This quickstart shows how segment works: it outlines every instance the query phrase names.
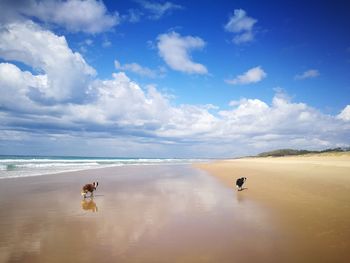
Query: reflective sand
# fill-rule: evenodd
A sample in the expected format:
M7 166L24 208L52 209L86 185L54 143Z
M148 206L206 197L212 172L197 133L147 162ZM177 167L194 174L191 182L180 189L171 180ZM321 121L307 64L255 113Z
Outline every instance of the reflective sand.
M203 172L184 165L172 165L168 166L119 167L49 176L0 180L0 262L226 262L271 262L284 257L285 243L282 231L266 209L245 198L248 189L238 193L234 189L227 188L214 178ZM80 188L84 183L99 180L99 188L94 197L83 200L80 195Z

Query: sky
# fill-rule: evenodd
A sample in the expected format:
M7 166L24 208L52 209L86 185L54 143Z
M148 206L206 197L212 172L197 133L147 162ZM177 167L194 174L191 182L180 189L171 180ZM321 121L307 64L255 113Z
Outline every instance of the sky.
M59 155L80 156L214 158L245 156L280 148L319 150L336 147L350 147L350 133L350 3L341 0L325 1L188 1L135 0L131 1L62 0L0 0L0 155Z

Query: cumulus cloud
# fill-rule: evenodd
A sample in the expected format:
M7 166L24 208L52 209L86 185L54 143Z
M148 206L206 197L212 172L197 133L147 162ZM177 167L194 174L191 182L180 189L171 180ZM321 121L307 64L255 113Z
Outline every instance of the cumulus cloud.
M109 30L119 23L119 17L117 13L113 14L109 14L105 6L102 1L90 0L72 0L68 1L58 0L38 1L34 0L24 1L26 0L13 1L5 0L0 4L0 8L5 11L6 15L2 17L2 22L13 22L25 18L35 18L42 22L55 24L63 27L72 32L98 33Z
M250 69L243 74L241 75L239 75L233 79L227 80L225 81L229 84L236 85L245 85L259 82L267 76L267 75L264 71L260 66L258 66Z
M125 132L129 134L137 134L141 137L156 137L161 141L174 140L172 141L182 140L181 136L189 136L182 139L189 140L196 134L203 134L207 132L211 132L211 123L215 121L215 117L209 113L206 106L202 106L182 105L178 107L173 107L167 95L159 92L154 86L147 86L144 90L136 83L128 78L125 73L113 73L112 79L104 80L99 80L94 83L94 87L96 90L97 100L93 103L82 105L71 105L65 109L65 115L71 122L86 123L91 127L101 126L105 130L115 133Z
M151 78L155 78L158 76L162 75L163 72L160 72L156 70L153 70L147 67L142 66L137 63L130 63L122 65L118 60L115 60L114 63L116 69L118 70L125 71L129 71L139 75Z
M294 103L279 93L274 97L272 103L249 98L231 102L230 110L224 110L212 105L173 105L170 95L161 92L154 86L141 87L124 73L114 73L110 79L92 79L94 71L85 61L80 54L72 52L69 48L64 37L60 37L30 22L22 24L9 24L0 34L0 57L10 62L0 63L0 112L2 140L14 140L11 136L16 132L16 138L30 138L39 131L46 136L55 138L60 134L64 134L69 141L82 136L94 140L101 137L108 141L113 138L128 138L129 143L135 147L152 146L155 153L162 152L167 147L181 148L183 153L199 155L198 149L202 151L201 155L211 155L219 156L245 153L264 150L270 147L291 147L300 148L315 147L324 148L349 143L348 106L337 116L326 115L303 103ZM243 74L251 77L238 77L236 82L245 83L258 80L263 74ZM19 61L33 68L33 72L24 71L9 61ZM218 144L232 145L223 149ZM19 45L10 45L12 39ZM116 63L116 67L123 67L120 63Z
M78 53L71 50L68 46L65 37L56 35L50 31L44 29L30 21L19 23L12 23L1 27L0 34L0 57L8 61L16 61L24 63L40 73L40 85L33 85L31 94L39 100L50 102L59 101L81 101L86 97L88 89L88 83L95 74L95 70L85 62L84 58Z
M0 91L1 95L0 102L0 109L15 111L32 112L37 108L36 104L29 98L30 94L30 89L36 87L39 89L44 89L47 85L47 75L41 75L33 76L30 72L26 71L22 71L16 66L12 64L8 63L0 63Z
M205 46L205 42L199 37L187 36L184 37L179 34L175 32L169 32L171 33L163 34L159 35L157 39L157 46L159 54L162 57L169 67L175 70L191 74L207 74L208 72L207 68L203 65L199 63L192 61L190 54L191 50L201 49Z
M161 19L160 18L163 16L175 10L178 10L183 8L181 5L175 4L171 2L167 2L169 1L163 3L155 2L151 1L141 0L139 1L138 1L143 8L151 13L152 14L148 17L155 20Z
M303 103L292 101L278 91L271 102L253 98L244 98L238 101L231 101L229 109L223 110L214 105L205 105L175 104L170 95L160 91L154 86L141 86L127 76L125 72L113 73L110 78L102 79L96 78L95 71L84 59L82 55L70 49L65 38L45 29L30 21L22 21L21 23L13 22L2 26L0 32L0 138L0 146L18 145L18 152L23 152L23 147L33 147L33 142L42 143L41 147L62 149L73 148L61 145L69 145L84 153L88 147L95 152L97 145L112 151L111 144L116 148L129 147L119 152L125 155L132 150L136 154L153 152L153 156L176 152L178 156L229 156L259 152L268 149L285 147L317 149L349 144L350 122L350 105L346 106L339 114L334 116L325 114ZM172 68L189 73L207 73L206 67L190 60L189 50L204 47L204 40L191 36L183 37L175 32L158 36L159 53ZM260 67L256 67L237 77L233 84L245 84L260 81L266 74ZM117 60L116 67L142 72L146 68L129 64L121 65Z
M253 28L257 21L257 20L251 17L247 16L246 12L242 9L235 9L233 14L229 19L228 23L224 27L226 31L231 32L235 34L233 41L236 44L240 44L252 41L254 38L254 32Z
M338 116L337 114L337 118L345 121L350 121L350 105L347 105L341 112Z
M314 69L311 69L306 71L301 74L296 75L295 78L297 80L301 80L305 79L314 78L318 77L320 74L318 70Z
M283 147L302 148L321 148L350 143L346 137L350 127L345 125L338 121L336 117L323 114L315 109L303 103L294 103L288 100L287 97L280 94L276 94L271 105L258 99L242 99L239 103L233 102L233 109L225 111L220 111L219 114L224 122L224 129L232 139L236 137L237 141L244 142L251 147L258 149L279 148Z
M139 85L129 79L126 74L121 72L122 73L114 73L111 79L100 81L102 80L97 80L94 84L97 94L97 99L94 103L80 106L72 106L71 111L73 117L78 115L73 113L77 110L80 112L86 112L81 115L79 114L82 117L86 116L86 121L89 121L89 117L93 112L100 113L96 115L97 123L102 123L121 128L127 128L134 129L138 127L140 128L144 126L152 130L159 126L164 119L170 117L166 114L169 107L167 98L159 93L153 86L147 87L147 92L141 89Z
M95 100L83 103L62 103L54 105L43 105L32 99L29 93L29 85L40 85L42 79L27 72L22 72L13 65L2 63L0 67L1 76L7 76L14 75L15 78L1 79L0 86L6 91L11 85L21 88L13 89L7 98L1 97L0 102L1 108L7 107L0 115L2 130L21 130L24 126L27 132L33 129L34 134L40 125L40 131L46 134L70 134L71 138L85 136L90 140L119 138L133 144L137 148L146 146L158 153L168 147L176 149L181 152L198 156L228 156L258 152L268 149L284 147L318 149L349 144L350 125L343 120L348 107L339 116L332 116L324 114L304 103L296 103L289 100L287 96L277 92L271 103L257 99L245 98L230 103L231 107L227 110L221 110L216 107L205 105L173 105L170 96L157 90L154 86L141 87L124 73L114 73L110 79L101 80L95 79L90 88L94 90ZM30 113L16 110L19 106L11 102L11 97L20 97L19 104L29 105L31 109ZM5 137L11 133L1 133ZM225 150L217 145L224 145Z

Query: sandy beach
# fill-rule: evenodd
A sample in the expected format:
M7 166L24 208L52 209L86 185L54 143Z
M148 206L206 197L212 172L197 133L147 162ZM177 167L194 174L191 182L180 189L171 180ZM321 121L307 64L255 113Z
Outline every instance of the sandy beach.
M253 262L259 259L270 263L271 256L283 258L283 232L268 211L255 202L236 194L235 190L227 187L214 177L189 165L165 165L153 166L149 165L107 168L33 177L6 179L0 179L0 262L234 262ZM99 187L93 199L88 198L84 201L80 195L80 189L83 184L99 180Z
M332 158L314 157L240 159L192 165L158 165L116 167L33 177L5 179L0 179L0 262L348 262L350 231L349 158L345 156ZM99 187L94 198L81 199L80 190L82 184L99 180ZM233 186L233 179L240 176L248 176L246 189L238 193Z
M272 213L275 220L283 225L284 233L284 239L288 244L286 251L287 259L283 262L348 262L350 255L350 154L320 154L291 157L285 157L249 158L221 161L209 164L202 164L198 166L218 178L229 188L234 187L234 179L243 176L248 177L246 189L237 193L242 198L247 198L255 201L262 205Z

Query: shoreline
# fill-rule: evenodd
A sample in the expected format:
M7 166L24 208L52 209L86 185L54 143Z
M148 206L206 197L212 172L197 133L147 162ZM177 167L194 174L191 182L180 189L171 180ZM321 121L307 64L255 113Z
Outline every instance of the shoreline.
M332 156L324 155L302 156L247 158L220 161L209 164L199 164L194 166L207 172L219 180L228 187L235 188L235 179L243 176L248 177L245 190L236 193L261 204L271 211L276 219L288 230L289 235L285 237L291 240L290 246L295 248L297 252L305 258L305 262L324 262L331 259L335 262L346 262L350 248L350 195L350 155Z
M81 166L81 160L85 160L85 157L79 157L82 159L66 160L57 160L60 162L64 162L63 166L59 166L56 159L45 159L44 164L40 163L44 160L38 159L39 160L34 159L34 161L30 160L26 160L25 164L22 163L21 159L13 161L10 158L8 161L2 160L1 164L7 166L11 166L11 169L0 169L0 179L32 177L39 176L53 175L65 173L80 172L92 170L109 168L118 167L130 166L169 165L190 165L194 163L204 162L208 159L172 159L166 158L162 159L158 158L150 159L142 159L138 158L134 159L127 159L130 160L126 163L124 159L114 159L115 163L111 164L111 163L104 164L98 163L93 164L95 165L87 164L86 167ZM8 164L11 160L14 164ZM47 168L41 169L42 165ZM66 164L67 160L69 165ZM24 165L25 169L22 168Z

